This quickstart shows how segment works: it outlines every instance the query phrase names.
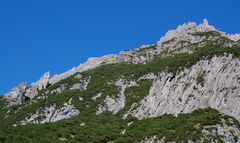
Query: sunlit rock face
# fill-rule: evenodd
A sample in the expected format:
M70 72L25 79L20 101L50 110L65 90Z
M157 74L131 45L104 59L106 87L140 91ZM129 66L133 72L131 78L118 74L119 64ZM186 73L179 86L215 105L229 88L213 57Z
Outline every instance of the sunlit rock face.
M66 103L63 107L59 108L57 108L54 104L53 106L45 107L44 109L38 110L33 114L29 117L27 117L19 123L20 125L33 124L42 124L50 122L55 122L61 120L70 118L74 116L76 116L80 114L80 111L76 109L73 105L67 104Z
M8 93L4 94L3 98L6 99L7 103L8 101L9 106L18 105L23 103L28 99L24 94L27 87L27 84L26 83L22 83L20 84L14 88Z
M136 110L132 111L132 115L140 119L152 117L160 116L164 114L170 114L177 115L181 113L189 113L197 109L210 107L216 109L221 112L228 115L232 116L239 120L240 120L240 105L239 107L240 99L240 60L237 58L233 58L232 54L227 54L224 56L216 57L216 56L208 60L202 60L197 63L190 68L182 71L173 76L168 73L163 72L159 74L158 78L156 78L149 92L149 95L143 99L140 106Z
M231 39L231 40L236 41L240 40L240 34L233 34L231 35L231 34L227 36Z
M137 85L136 81L130 81L120 78L122 79L118 79L115 83L115 87L116 86L118 87L120 91L119 94L115 95L112 96L114 97L108 96L106 97L103 104L101 106L100 104L96 113L96 115L99 115L105 111L108 111L113 113L114 114L118 113L120 110L124 108L126 100L124 93L126 89L126 88L134 86L138 86Z
M4 94L3 98L6 99L9 104L9 106L18 105L23 103L28 100L33 98L34 97L38 94L38 91L45 89L49 84L50 74L51 73L47 72L37 81L31 85L29 85L26 83L22 83L17 86L14 88L13 88L11 92Z

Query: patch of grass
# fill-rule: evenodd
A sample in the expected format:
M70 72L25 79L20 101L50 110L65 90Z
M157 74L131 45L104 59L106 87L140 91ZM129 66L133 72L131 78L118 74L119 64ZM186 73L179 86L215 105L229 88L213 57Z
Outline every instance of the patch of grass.
M208 40L208 38L213 37L219 37L222 35L218 32L216 31L210 31L206 32L198 32L192 35L194 35L197 36L195 35L203 37L204 35Z

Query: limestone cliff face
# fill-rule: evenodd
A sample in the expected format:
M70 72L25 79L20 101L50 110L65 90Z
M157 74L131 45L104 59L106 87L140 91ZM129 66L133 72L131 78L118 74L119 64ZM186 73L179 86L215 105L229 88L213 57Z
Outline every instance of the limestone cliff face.
M221 112L228 115L240 120L240 105L239 107L240 99L240 60L237 58L233 58L232 54L225 54L224 56L212 57L214 58L199 61L199 62L191 67L180 72L175 75L171 75L171 73L162 72L155 79L148 96L147 96L141 101L141 105L136 109L132 111L132 115L140 119L160 116L164 114L170 114L177 115L183 113L189 113L197 109L210 107L216 109Z

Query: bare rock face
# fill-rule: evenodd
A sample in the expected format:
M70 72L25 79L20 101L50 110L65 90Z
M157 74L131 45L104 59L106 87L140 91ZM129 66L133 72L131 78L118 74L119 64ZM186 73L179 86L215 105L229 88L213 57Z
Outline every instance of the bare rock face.
M79 73L87 70L95 68L102 65L117 63L121 62L118 56L119 55L115 55L111 54L113 55L108 55L98 58L89 58L87 62L84 63L79 65L78 67L74 68L73 68L70 70L62 74L58 75L56 75L50 79L50 84L53 84L61 80L66 78L79 72Z
M202 60L188 69L183 70L175 75L168 73L162 72L158 77L153 84L151 88L148 96L143 99L140 106L136 110L132 111L132 115L140 119L152 117L160 116L164 114L170 114L177 115L181 113L189 113L197 109L210 107L230 116L234 117L240 121L240 108L239 104L240 100L240 60L237 58L233 58L232 54L227 54L224 56L216 57L216 56L209 60Z
M96 101L97 99L98 98L102 96L102 95L101 91L100 93L98 93L91 98L93 101Z
M209 135L216 135L220 136L223 142L227 143L231 143L236 142L236 137L239 136L240 132L239 128L235 125L228 125L225 123L221 123L223 124L218 124L210 126L205 126L202 131L202 133L206 135L206 136ZM216 142L214 141L212 140L212 142Z
M102 112L106 111L113 112L111 113L116 114L118 112L123 108L124 108L125 104L125 100L126 100L124 93L125 89L132 86L137 86L137 83L134 81L129 81L125 79L120 79L115 82L115 87L116 85L119 88L120 92L121 93L117 94L117 96L110 97L112 96L107 96L104 101L104 103L103 105L99 105L98 110L97 109L96 115L100 115Z
M47 73L43 73L45 74L36 82L31 85L34 87L36 87L37 90L41 90L46 88L49 84L50 74L50 72L45 72Z
M106 106L100 105L96 114L96 115L100 115L103 112L107 110L108 111L113 113L114 114L115 114L122 109L125 105L125 96L121 95L117 95L117 97L113 98L114 97L107 96L105 100L104 99L105 105Z
M72 105L71 105L67 103L62 107L57 109L55 105L48 107L45 108L41 110L36 111L36 113L35 113L29 117L25 118L24 120L20 122L21 125L32 124L43 124L49 122L54 122L65 119L71 118L71 117L79 115L80 112Z
M34 83L33 83L29 86L28 87L25 93L27 97L28 96L30 98L31 98L35 97L38 93L38 91L42 90L48 87L46 86L49 86L50 72L45 72L47 73L44 73L42 77L37 81Z
M67 89L67 85L66 84L62 84L61 86L55 89L50 91L51 94L57 94L61 93L65 90Z
M27 87L27 84L26 83L22 83L20 84L14 88L8 93L4 94L3 98L9 103L9 106L17 105L21 104L27 100L28 100L28 97L24 94Z
M87 78L81 78L79 83L74 84L70 89L73 90L77 89L81 91L83 91L87 90L88 85L90 81L91 77L90 76Z
M236 41L240 40L240 34L231 34L233 35L228 35L228 36L231 40Z
M27 83L22 83L17 86L14 88L13 88L11 92L7 93L3 96L4 100L5 98L9 104L9 106L18 105L24 103L25 101L34 97L38 94L38 91L44 89L48 86L49 82L50 74L51 73L47 72L36 82L29 86Z
M216 30L213 26L209 25L208 21L205 18L202 23L198 25L194 22L190 22L186 24L180 25L177 29L168 31L165 35L166 36L161 37L160 41L158 43L156 52L159 53L161 53L166 50L169 52L171 51L182 50L179 52L191 52L189 47L189 44L198 43L203 42L201 41L206 40L207 37L198 35L198 33L204 32L208 32L213 31L217 32L223 36L226 36L221 32ZM214 37L208 37L210 39Z

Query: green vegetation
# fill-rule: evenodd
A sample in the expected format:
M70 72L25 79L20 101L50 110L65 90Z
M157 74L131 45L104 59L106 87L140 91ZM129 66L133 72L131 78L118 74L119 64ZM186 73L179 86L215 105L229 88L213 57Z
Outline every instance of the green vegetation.
M160 117L141 120L134 120L132 126L127 126L127 122L117 116L106 113L99 116L95 116L87 117L89 116L74 117L70 119L57 122L53 123L49 123L42 125L29 125L10 128L7 130L0 130L0 141L5 142L32 142L30 143L39 142L105 142L112 141L124 143L133 142L138 142L145 139L146 137L150 137L156 135L160 138L165 137L167 141L175 141L179 142L181 141L185 142L189 139L194 141L202 139L200 138L205 138L201 131L204 126L211 125L220 124L221 119L230 120L232 119L229 117L225 117L218 113L218 111L209 108L207 109L201 109L197 110L190 114L183 114L176 117L169 115L165 115ZM126 128L126 132L124 135L120 133ZM217 136L210 136L210 139L214 139ZM66 139L66 141L60 141L60 139ZM80 125L85 122L84 126Z
M220 37L221 35L222 34L216 31L209 31L207 32L198 32L192 35L198 36L202 36L201 37L205 36L207 39L211 37Z
M204 138L201 132L202 127L206 125L212 125L218 123L223 117L231 125L230 117L224 117L215 110L211 109L200 109L190 114L180 115L177 117L166 115L160 117L141 120L130 117L126 120L122 120L122 115L128 111L133 103L138 103L147 95L152 84L152 80L142 80L138 82L138 86L127 88L125 92L126 98L126 106L116 115L106 112L99 116L96 115L97 106L103 102L107 95L112 96L119 94L119 89L113 84L117 79L122 78L135 80L144 75L150 73L156 74L160 72L165 71L176 73L180 71L184 68L189 68L201 59L208 59L216 55L218 56L227 53L231 53L236 57L240 57L240 47L235 46L231 47L224 47L214 44L206 44L204 47L196 49L194 53L182 53L167 57L156 57L151 61L145 64L129 64L123 63L106 65L80 73L85 78L91 77L89 85L86 91L72 90L68 90L73 84L81 82L74 75L55 84L50 86L45 90L41 91L39 96L44 96L46 91L51 91L63 85L67 85L67 90L59 94L48 94L48 99L39 99L35 98L36 103L28 102L20 106L11 107L7 117L5 119L4 102L0 99L0 142L83 142L105 142L109 141L122 142L137 142L143 140L147 137L155 135L159 137L166 137L166 141L186 142L188 138L194 141ZM72 98L72 104L80 111L80 115L69 119L53 123L49 123L42 125L30 125L13 127L14 124L29 116L37 110L45 107L55 105L59 108ZM94 102L91 98L101 91L102 95ZM204 81L203 75L199 75L197 82L202 85ZM126 126L129 121L135 122L130 126ZM126 133L123 135L119 134L126 128ZM220 139L216 135L209 138ZM83 97L83 101L79 101L79 97ZM233 123L238 123L236 120L232 119ZM87 124L84 126L80 125L83 123ZM212 33L207 33L208 36Z

